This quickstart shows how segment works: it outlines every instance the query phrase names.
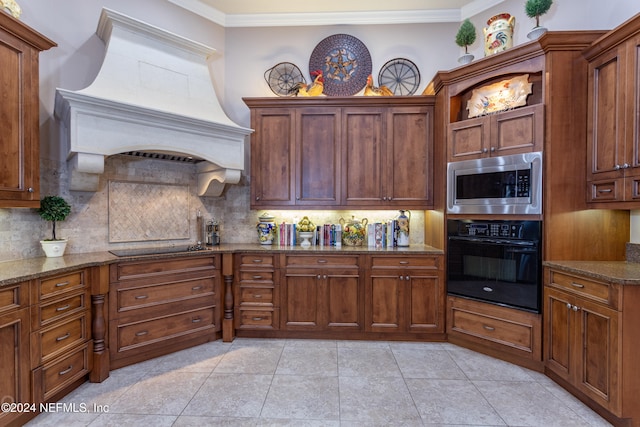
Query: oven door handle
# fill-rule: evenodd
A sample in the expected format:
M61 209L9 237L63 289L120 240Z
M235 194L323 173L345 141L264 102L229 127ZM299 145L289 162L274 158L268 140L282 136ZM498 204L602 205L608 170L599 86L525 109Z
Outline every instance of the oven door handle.
M487 238L470 237L458 236L449 236L449 240L467 241L472 242L478 243L497 244L503 245L522 246L535 246L537 242L528 240L521 241L501 239Z

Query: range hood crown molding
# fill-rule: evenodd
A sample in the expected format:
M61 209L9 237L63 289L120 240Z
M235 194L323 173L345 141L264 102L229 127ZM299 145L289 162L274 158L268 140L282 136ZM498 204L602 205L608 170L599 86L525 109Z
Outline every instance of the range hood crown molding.
M198 196L219 196L227 184L238 184L244 165L244 140L253 130L239 126L228 118L219 104L212 83L207 59L215 49L105 8L102 12L96 33L104 42L106 47L104 62L93 83L84 89L76 91L57 88L55 103L55 116L61 123L61 138L67 154L71 190L86 191L98 191L99 175L103 173L105 156L134 151L174 153L203 160L196 169Z

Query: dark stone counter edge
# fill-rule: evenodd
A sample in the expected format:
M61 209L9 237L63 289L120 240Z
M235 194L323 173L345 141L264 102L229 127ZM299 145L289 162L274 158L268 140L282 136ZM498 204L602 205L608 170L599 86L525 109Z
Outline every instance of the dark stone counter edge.
M544 261L543 266L597 280L626 285L640 285L640 263L624 261Z
M7 286L42 277L55 275L84 268L126 261L163 259L193 256L204 256L221 253L254 252L310 254L338 254L342 253L361 254L418 255L444 255L443 250L426 245L414 245L407 247L381 248L363 247L321 247L303 248L299 246L289 246L246 244L224 244L208 250L122 257L118 257L108 252L98 252L71 254L62 257L50 258L42 257L0 262L0 287Z

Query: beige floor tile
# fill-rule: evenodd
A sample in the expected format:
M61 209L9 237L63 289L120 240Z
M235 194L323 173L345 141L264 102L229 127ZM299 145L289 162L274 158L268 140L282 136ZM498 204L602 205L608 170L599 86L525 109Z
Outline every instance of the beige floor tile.
M528 374L529 370L513 364L479 353L463 348L459 347L448 351L452 358L464 373L470 380L518 381L534 381L533 377Z
M351 376L401 377L400 371L390 348L379 348L373 347L369 348L363 347L338 347L338 370L340 377Z
M200 416L237 417L259 417L272 380L272 375L238 374L221 374L213 373L196 393L190 394L190 401L181 415Z
M287 345L282 352L276 371L276 375L294 375L317 376L338 376L338 368L337 351L336 347L318 346L311 346L305 347L297 345L291 346Z
M91 423L91 427L112 427L135 426L171 427L177 418L176 416L125 414L101 414L96 420Z
M223 357L231 347L229 344L224 344L220 341L206 343L196 347L187 349L156 358L154 364L149 368L149 372L168 372L173 371L196 372L202 372L211 373Z
M449 352L442 350L430 350L418 348L404 347L393 347L393 354L404 378L417 378L466 379L466 376L450 356Z
M274 374L282 352L284 347L280 345L269 346L271 345L234 345L226 352L214 369L214 373L233 373L256 374Z
M322 420L339 420L340 412L338 377L329 377L286 375L275 375L261 414L261 418L272 418Z

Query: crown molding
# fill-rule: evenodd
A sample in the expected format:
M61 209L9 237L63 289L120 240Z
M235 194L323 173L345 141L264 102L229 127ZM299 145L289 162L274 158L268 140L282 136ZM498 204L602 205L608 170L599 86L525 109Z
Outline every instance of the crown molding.
M374 25L397 24L426 23L440 23L459 22L486 10L505 1L503 0L477 0L459 9L410 10L394 11L340 12L283 13L263 14L226 14L198 0L167 0L171 3L188 10L224 27L261 27L335 25L345 24L354 25Z

